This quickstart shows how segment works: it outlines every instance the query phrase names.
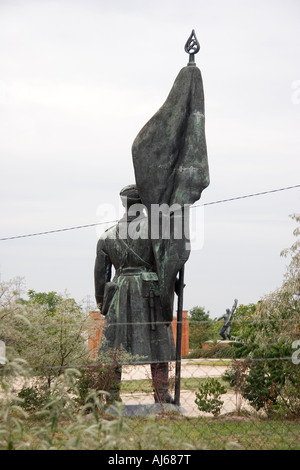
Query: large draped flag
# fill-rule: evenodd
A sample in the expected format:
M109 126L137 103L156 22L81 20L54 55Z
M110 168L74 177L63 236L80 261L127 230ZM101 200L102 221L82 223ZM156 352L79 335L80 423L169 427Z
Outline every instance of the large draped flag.
M166 321L172 321L175 282L178 273L188 259L190 252L188 222L189 206L199 199L203 190L209 185L209 173L205 132L204 99L203 86L201 72L194 62L181 69L165 102L162 106L140 131L134 141L132 147L132 154L136 183L142 202L147 209L149 220L149 229L155 256L160 289L161 302ZM171 222L169 231L164 228L168 216ZM177 228L182 222L182 234ZM159 210L159 218L156 217Z

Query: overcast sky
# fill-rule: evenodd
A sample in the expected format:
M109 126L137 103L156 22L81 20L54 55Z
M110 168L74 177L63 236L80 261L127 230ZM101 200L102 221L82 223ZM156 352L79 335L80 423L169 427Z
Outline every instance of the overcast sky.
M300 124L300 38L299 30L300 2L295 0L196 0L190 3L182 0L32 0L0 0L0 150L1 160L0 211L1 217L0 238L16 236L114 220L119 214L119 190L134 181L131 146L138 132L164 102L180 69L188 63L188 56L184 51L185 42L194 28L202 48L195 59L203 77L206 115L206 132L211 184L203 193L199 204L292 186L299 184ZM299 211L299 188L192 209L194 225L198 235L186 267L184 308L188 310L197 305L204 306L213 317L221 315L237 299L243 304L255 302L281 285L287 260L280 257L280 251L292 244L295 225L289 215ZM2 282L20 276L25 278L26 288L41 291L67 292L78 301L94 303L93 271L97 239L106 226L93 227L19 239L0 241L0 269Z

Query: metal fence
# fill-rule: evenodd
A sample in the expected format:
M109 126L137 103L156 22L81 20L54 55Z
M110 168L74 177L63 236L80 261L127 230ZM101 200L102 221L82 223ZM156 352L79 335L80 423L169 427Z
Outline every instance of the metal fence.
M244 364L244 359L237 360L227 357L220 358L204 357L195 359L190 357L180 358L179 403L163 403L155 399L155 389L150 364L141 365L127 364L120 366L120 362L106 364L96 359L100 336L96 336L96 342L88 341L91 355L91 363L70 364L63 367L47 365L39 371L40 377L53 369L54 375L58 375L58 368L62 372L69 368L77 369L83 373L92 370L97 383L91 386L100 391L110 392L113 374L121 369L121 378L117 403L104 393L103 402L107 402L99 416L105 421L121 416L126 424L130 448L153 449L226 449L255 450L300 449L300 392L293 393L293 406L299 410L292 419L277 409L269 416L263 408L257 411L243 395L241 389L228 381L234 360ZM212 378L224 387L219 396L210 398L217 401L218 408L216 413L211 409L202 409L197 401L197 393L203 384L208 383ZM175 398L175 390L178 380L176 362L170 362L169 367L169 390L171 397ZM283 362L293 365L296 374L300 363L298 355L290 358L268 358L272 361ZM144 430L154 425L150 434ZM223 352L228 348L222 340ZM257 387L262 386L258 378ZM123 443L121 450L128 445ZM261 358L261 362L269 359ZM300 375L298 375L298 385L300 380ZM256 358L258 364L260 359Z
M180 395L180 402L179 406L158 403L154 404L154 394L152 388L150 365L128 366L123 367L120 398L121 398L121 412L128 418L131 428L137 426L140 432L141 418L145 424L154 420L157 424L156 433L160 433L159 422L167 430L170 443L174 438L174 448L178 450L178 439L181 435L182 446L198 449L273 450L283 449L285 450L300 449L300 418L288 419L283 415L277 413L272 417L266 415L264 411L256 411L235 386L225 385L226 392L219 396L220 404L219 413L201 411L196 402L198 387L209 379L217 379L221 384L225 384L224 375L230 368L231 361L227 359L182 359L181 366ZM169 368L170 388L171 395L174 396L175 373L176 365L172 363Z

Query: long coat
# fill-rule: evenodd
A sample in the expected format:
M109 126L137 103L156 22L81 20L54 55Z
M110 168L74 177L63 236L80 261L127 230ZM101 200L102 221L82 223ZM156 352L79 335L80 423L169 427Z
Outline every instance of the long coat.
M155 260L151 241L148 237L148 222L146 217L139 221L139 237L135 239L120 237L120 227L123 222L122 229L129 227L129 221L121 222L106 231L100 238L97 245L97 253L95 265L95 290L97 304L103 304L103 312L106 316L100 349L100 351L112 350L121 347L133 356L135 363L149 363L166 362L175 360L175 347L171 324L163 319L159 295L158 281L155 264ZM111 281L112 267L115 271L112 283Z

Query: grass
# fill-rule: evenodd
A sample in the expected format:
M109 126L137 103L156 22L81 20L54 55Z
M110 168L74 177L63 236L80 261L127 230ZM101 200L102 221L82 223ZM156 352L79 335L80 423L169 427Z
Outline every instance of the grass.
M204 417L186 417L180 414L173 413L152 417L123 418L127 429L126 445L125 449L140 449L144 450L155 449L167 450L198 449L219 450L228 449L253 450L300 450L300 420L291 421L287 420L259 418L255 415L245 415L237 416L233 413L222 415L216 418ZM151 380L129 380L122 382L122 392L128 392L140 391L146 393L152 393ZM181 378L181 389L195 391L206 378L191 377L193 378ZM228 383L220 380L230 390ZM149 441L149 431L152 437ZM150 431L153 425L153 432Z
M160 443L159 449L168 450L192 449L221 450L233 448L243 450L300 450L300 441L299 422L280 422L276 420L262 420L247 418L238 420L234 417L206 418L185 418L173 415L157 418L153 421L156 428L156 443ZM143 436L149 425L149 418L129 418L125 421L131 432L129 432L126 449L136 449L141 448L145 450L153 449L153 440L145 443Z
M259 419L255 417L247 416L241 417L225 415L215 418L202 417L192 418L185 417L177 413L167 413L155 416L121 418L121 422L117 423L117 418L110 418L104 415L103 420L116 421L116 442L114 443L114 433L110 438L111 443L108 448L115 450L246 450L300 450L300 421L281 421L274 419ZM64 450L66 435L64 430L70 423L64 421L53 440L55 447L59 450ZM94 446L105 449L105 436L100 433L99 440L93 442L90 450L94 450ZM25 429L39 423L29 419L24 422ZM34 449L39 450L38 444Z
M141 449L145 450L154 449L168 450L197 449L220 450L229 449L252 450L300 450L300 420L295 421L260 418L255 415L236 416L234 413L222 415L216 418L204 417L186 417L177 413L147 417L124 418L128 432L125 449ZM122 392L133 392L138 391L146 393L152 393L152 385L151 380L130 380L122 382ZM181 378L181 389L196 391L206 378L192 377L190 378ZM219 378L220 382L227 388L232 390L228 383ZM153 425L153 431L149 440L149 432ZM211 365L211 361L201 361L201 365L207 362ZM225 360L223 365L228 365L229 361Z
M147 393L152 393L152 381L149 379L143 379L139 380L123 380L121 383L121 393L132 393L136 392ZM193 377L189 378L181 378L180 383L182 390L197 390L200 384L207 380L207 378ZM228 383L224 381L220 378L219 381L228 388Z
M185 364L186 365L197 365L214 367L225 366L229 366L232 364L232 360L230 359L216 359L210 360L200 359L196 359L194 360Z
M89 446L90 450L106 448L117 450L223 450L227 449L250 450L300 450L300 419L294 421L290 420L260 418L252 414L238 416L233 413L224 414L217 417L188 417L176 412L171 412L162 414L136 417L114 417L104 414L99 417L101 422L113 425L108 444L105 433L99 433L99 439L93 440ZM65 442L70 433L77 437L78 433L85 433L83 438L85 442L89 432L96 423L92 417L88 416L84 426L70 430L71 421L66 418L62 419L53 439L55 448L65 450ZM24 419L22 427L30 433L32 429L45 424L41 415L39 419L33 416ZM192 389L201 381L206 380L202 378L183 379L183 386ZM128 381L123 386L137 389L137 381ZM139 386L143 385L146 392L151 386L151 381L143 380ZM35 450L39 450L39 442L28 442ZM82 449L80 443L78 450Z
M21 419L16 410L11 409L11 416L3 426L4 431L0 432L0 448L4 448L3 439L11 435L17 446L21 440L38 451L42 443L40 429L50 433L54 448L66 449L71 438L79 441L78 450L82 448L97 449L134 450L215 450L231 449L252 450L300 450L300 420L284 420L282 416L276 419L264 418L251 414L238 416L234 413L227 413L214 418L205 416L189 417L176 412L160 414L155 416L137 417L114 417L103 414L93 421L93 415L87 415L78 423L76 409L73 422L67 414L52 413L48 420L44 416L31 414L28 418L22 418L20 425L16 426L17 418ZM148 380L123 380L121 392L126 393L140 392L147 393L152 393L152 381ZM207 378L193 377L186 378L181 377L181 389L196 391L199 386ZM26 435L34 437L35 441L26 440ZM226 387L230 389L228 383L219 379ZM100 426L99 434L95 435L95 429Z

